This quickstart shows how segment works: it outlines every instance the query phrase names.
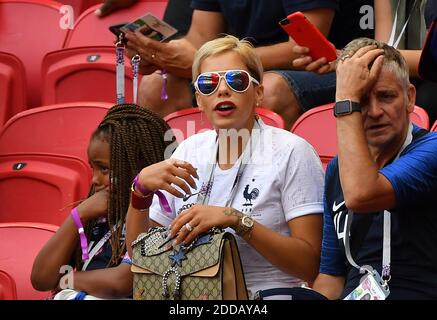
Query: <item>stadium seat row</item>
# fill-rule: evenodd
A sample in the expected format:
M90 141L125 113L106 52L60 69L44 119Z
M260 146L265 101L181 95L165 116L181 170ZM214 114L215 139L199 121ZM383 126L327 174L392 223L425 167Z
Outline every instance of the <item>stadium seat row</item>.
M74 22L74 14L70 17L71 12L63 10L64 3L47 0L0 0L0 81L0 89L8 94L0 96L0 127L14 114L23 110L43 105L76 101L92 101L115 102L115 54L114 43L115 37L108 29L110 25L130 22L148 12L162 18L168 0L155 1L143 0L126 9L119 10L104 18L97 18L93 13L101 4L88 7ZM132 78L129 61L126 57L125 65L128 69L126 73L127 93L127 102L132 100ZM69 3L75 7L80 8L96 2L96 0L73 0ZM25 23L16 17L27 17Z

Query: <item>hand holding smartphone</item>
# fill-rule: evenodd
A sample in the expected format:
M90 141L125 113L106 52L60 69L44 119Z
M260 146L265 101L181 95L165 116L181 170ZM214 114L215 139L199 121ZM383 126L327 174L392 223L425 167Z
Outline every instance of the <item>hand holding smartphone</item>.
M286 31L289 36L293 38L298 45L309 48L309 54L314 61L324 57L330 62L337 59L336 49L316 27L300 12L295 12L279 22L280 26Z
M143 16L130 23L111 25L108 29L117 36L118 39L120 33L124 35L127 30L134 31L138 30L140 32L144 35L150 38L161 42L168 41L171 37L177 33L177 29L174 28L160 19L149 13L148 13Z
M120 29L129 23L121 23L119 24L115 24L110 26L109 29L113 34L117 36L117 42L121 33L122 35L122 42L125 43L126 43L126 39L124 37L124 32Z

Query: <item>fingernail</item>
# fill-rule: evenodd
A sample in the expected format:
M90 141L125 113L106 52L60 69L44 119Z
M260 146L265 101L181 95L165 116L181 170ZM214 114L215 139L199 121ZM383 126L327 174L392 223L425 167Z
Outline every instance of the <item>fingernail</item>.
M176 239L174 242L173 240L172 246L175 251L179 251L180 247L180 245L178 245Z

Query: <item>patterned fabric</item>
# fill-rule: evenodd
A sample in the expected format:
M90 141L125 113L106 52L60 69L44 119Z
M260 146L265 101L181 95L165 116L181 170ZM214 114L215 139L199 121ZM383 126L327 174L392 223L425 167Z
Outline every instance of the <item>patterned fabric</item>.
M155 228L147 233L141 234L133 244L132 270L134 274L134 290L133 297L137 300L162 300L171 299L194 300L203 300L212 299L216 300L227 299L248 299L235 291L238 287L246 293L245 283L237 246L234 237L229 233L218 230L213 230L197 238L187 247L182 246L175 249L171 246L171 242L166 243L167 232L165 228ZM202 271L206 272L202 275L195 274ZM234 290L228 291L231 286Z

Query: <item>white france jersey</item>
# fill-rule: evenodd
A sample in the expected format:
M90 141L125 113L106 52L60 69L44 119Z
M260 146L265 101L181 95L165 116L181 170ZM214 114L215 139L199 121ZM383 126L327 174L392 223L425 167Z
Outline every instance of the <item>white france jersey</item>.
M237 187L231 206L237 210L250 216L258 222L274 231L283 235L290 235L287 221L308 214L321 214L323 210L323 192L324 176L320 160L311 145L301 138L287 131L262 124L260 138L253 152L250 163L245 167ZM150 218L161 225L168 226L182 207L196 202L198 192L204 190L208 181L208 164L211 160L215 151L216 131L211 130L190 137L182 142L173 154L172 158L184 160L192 164L198 171L199 180L194 179L198 189L191 189L193 196L184 199L178 198L164 191L166 197L172 210L170 215L162 211L157 197L154 197L153 203L150 209ZM291 287L301 285L302 281L283 272L274 266L242 239L236 236L243 265L248 290L253 294L259 290L282 287ZM210 192L209 205L224 206L229 197L239 166L240 159L231 169L223 170L215 166Z

